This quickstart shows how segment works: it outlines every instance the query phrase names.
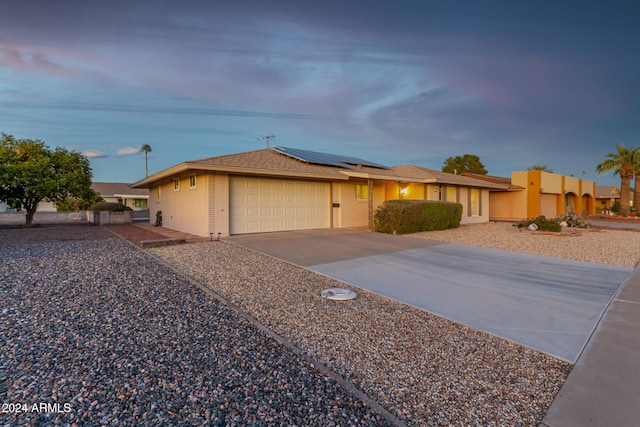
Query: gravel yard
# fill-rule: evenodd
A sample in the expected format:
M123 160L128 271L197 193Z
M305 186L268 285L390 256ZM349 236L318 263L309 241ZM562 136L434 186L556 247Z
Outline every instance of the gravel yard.
M571 369L570 363L362 290L349 304L319 298L320 290L345 284L231 243L213 241L145 250L137 249L100 227L80 226L27 230L0 230L0 293L0 397L1 403L70 403L70 412L52 413L0 414L0 424L22 423L140 425L388 425L388 421L305 360L190 283L180 272L217 293L352 383L409 425L538 425ZM520 232L509 224L492 223L413 235L417 237L631 267L637 263L640 252L640 233L610 230L551 236L540 233ZM153 237L132 226L112 229L134 243Z
M409 236L420 238L519 252L534 254L623 267L634 268L640 259L640 230L632 231L627 231L608 229L565 229L560 233L533 232L526 230L520 231L510 223L502 222L491 222L482 224L464 225L455 229L417 233Z
M297 425L390 425L387 421L342 386L221 303L210 297L179 274L105 229L93 225L23 230L0 230L0 405L0 425Z
M314 358L329 366L410 425L538 425L572 367L568 363L451 321L359 289L358 298L348 303L329 301L319 297L322 289L345 285L332 279L231 243L219 242L206 242L188 245L153 249L152 252L225 297L304 350Z

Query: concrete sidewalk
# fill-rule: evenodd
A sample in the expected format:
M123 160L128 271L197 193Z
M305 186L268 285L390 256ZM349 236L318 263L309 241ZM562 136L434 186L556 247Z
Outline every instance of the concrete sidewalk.
M550 407L541 425L545 427L588 426L636 426L640 424L640 266L638 266L616 294L608 307L562 388Z

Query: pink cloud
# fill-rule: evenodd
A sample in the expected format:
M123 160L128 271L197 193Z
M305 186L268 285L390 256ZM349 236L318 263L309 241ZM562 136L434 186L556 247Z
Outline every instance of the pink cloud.
M5 44L0 47L0 66L22 72L27 71L54 77L94 81L107 81L112 79L103 71L104 62L97 57L74 50L64 49L48 46L21 44Z

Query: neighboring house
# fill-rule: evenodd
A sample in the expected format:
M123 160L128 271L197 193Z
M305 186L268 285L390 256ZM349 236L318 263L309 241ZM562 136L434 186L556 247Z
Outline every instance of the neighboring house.
M601 213L610 214L614 203L620 199L620 188L616 186L596 186L596 213ZM633 200L633 197L630 198Z
M491 220L519 220L538 217L542 215L548 218L554 218L562 214L571 213L582 215L595 215L595 197L596 191L595 182L558 174L536 170L525 171L513 172L511 178L504 178L465 173L461 175L496 183L501 183L504 187L500 189L492 189L490 195L490 204L491 208L489 215Z
M620 200L620 188L616 186L596 186L596 213L601 213L610 214L612 213L611 209L614 203ZM633 208L634 193L634 189L630 189L630 204Z
M144 188L132 188L130 184L124 183L92 182L92 189L97 193L107 202L119 203L129 207L135 211L140 210L144 210L148 208L149 190Z
M489 218L489 189L501 189L505 186L466 177L427 169L411 165L388 167L361 159L282 147L272 147L266 149L184 162L132 184L133 188L150 189L150 219L155 220L157 211L161 211L163 226L201 236L238 234L310 229L355 227L372 228L374 211L386 200L399 199L440 200L459 202L463 205L462 223L488 222Z

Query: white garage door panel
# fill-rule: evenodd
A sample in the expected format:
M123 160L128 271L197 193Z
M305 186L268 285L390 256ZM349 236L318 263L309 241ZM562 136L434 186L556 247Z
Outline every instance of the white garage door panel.
M231 209L230 216L232 234L237 234L323 228L329 228L330 200L330 184L321 182L244 177L231 177Z

